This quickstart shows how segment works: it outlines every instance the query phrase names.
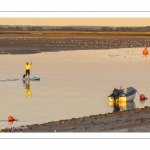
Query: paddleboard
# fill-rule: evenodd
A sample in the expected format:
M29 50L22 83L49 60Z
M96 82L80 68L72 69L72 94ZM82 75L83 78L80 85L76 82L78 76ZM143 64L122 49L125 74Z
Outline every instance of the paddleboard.
M22 78L19 80L26 81L30 80L31 82L31 80L34 81L40 81L40 77L34 77L30 78Z

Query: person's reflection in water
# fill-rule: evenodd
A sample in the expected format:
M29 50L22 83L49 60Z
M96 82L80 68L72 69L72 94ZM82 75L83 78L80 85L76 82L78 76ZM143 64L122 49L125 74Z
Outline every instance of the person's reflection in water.
M120 109L119 105L117 101L114 101L113 110L113 112L117 112L121 110Z
M30 83L30 81L24 81L22 82L26 85L25 89L26 93L26 98L31 98Z

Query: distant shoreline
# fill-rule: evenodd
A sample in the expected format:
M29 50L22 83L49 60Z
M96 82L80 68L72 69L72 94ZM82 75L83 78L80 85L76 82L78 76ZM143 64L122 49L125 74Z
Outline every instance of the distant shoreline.
M67 34L72 35L87 35L102 36L150 36L150 32L98 32L94 31L92 32L86 31L88 32L84 31L0 31L0 34L38 34L36 35L41 34L48 34L52 35L50 34L56 35L63 34L63 35Z

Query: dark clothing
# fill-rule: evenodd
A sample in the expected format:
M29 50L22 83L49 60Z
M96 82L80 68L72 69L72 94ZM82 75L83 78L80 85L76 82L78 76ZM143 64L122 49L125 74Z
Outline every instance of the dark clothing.
M26 70L26 76L29 75L30 77L30 70Z
M114 108L113 112L117 112L121 110L120 109L119 105L115 100L114 102Z

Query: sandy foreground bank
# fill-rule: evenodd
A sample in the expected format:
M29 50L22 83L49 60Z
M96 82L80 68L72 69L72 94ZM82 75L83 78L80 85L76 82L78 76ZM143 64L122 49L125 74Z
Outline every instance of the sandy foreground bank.
M149 132L150 130L150 123L149 125L150 119L150 107L145 107L141 109L138 108L133 110L126 110L118 112L94 115L82 117L56 121L54 122L49 122L41 124L36 124L24 126L22 126L18 128L9 128L1 130L1 132Z

